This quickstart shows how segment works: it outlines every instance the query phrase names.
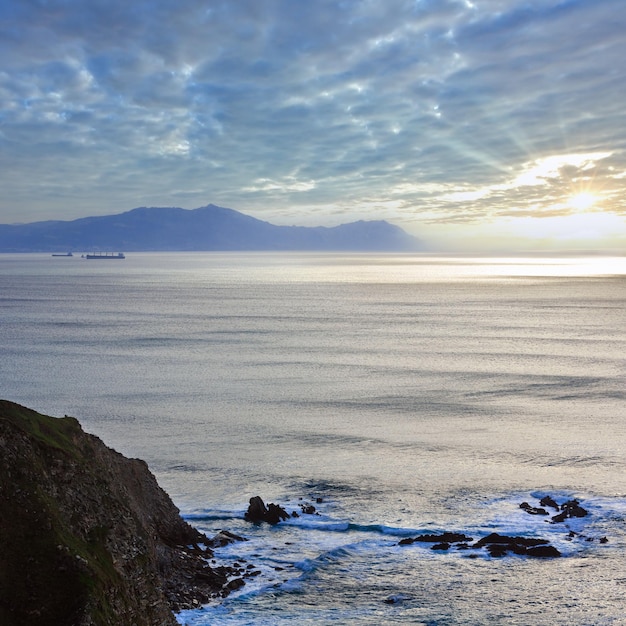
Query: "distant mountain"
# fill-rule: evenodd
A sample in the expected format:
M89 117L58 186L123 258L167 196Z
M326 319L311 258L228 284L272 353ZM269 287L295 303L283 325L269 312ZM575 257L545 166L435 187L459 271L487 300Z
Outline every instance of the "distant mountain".
M360 221L333 227L306 227L274 225L230 209L210 205L192 210L177 208L137 208L120 214L83 218L70 221L46 221L27 224L0 225L0 252L127 251L406 251L414 251L420 248L420 242L400 228L385 221Z

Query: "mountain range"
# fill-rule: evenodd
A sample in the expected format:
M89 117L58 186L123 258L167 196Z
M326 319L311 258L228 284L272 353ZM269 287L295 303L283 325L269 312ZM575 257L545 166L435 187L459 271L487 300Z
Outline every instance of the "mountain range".
M231 209L210 205L191 210L169 207L142 207L118 214L82 218L70 221L53 220L22 224L0 225L0 252L128 251L380 251L400 252L420 250L420 241L400 228L385 221L358 221L334 227L311 227L274 225Z

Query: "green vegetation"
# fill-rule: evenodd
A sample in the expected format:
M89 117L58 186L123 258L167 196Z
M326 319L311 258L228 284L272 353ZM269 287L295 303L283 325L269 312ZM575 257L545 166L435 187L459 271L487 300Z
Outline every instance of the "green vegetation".
M19 429L36 441L44 445L59 449L73 456L77 456L75 446L75 439L83 433L78 420L72 417L54 418L40 414L32 410L5 400L0 400L0 421L5 421Z

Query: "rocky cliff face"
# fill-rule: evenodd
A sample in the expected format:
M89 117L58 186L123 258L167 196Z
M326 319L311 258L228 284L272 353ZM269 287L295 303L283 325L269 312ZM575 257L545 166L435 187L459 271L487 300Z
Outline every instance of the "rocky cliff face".
M96 437L85 433L74 418L51 418L10 402L0 400L0 623L5 626L168 625L176 623L172 611L225 594L228 570L209 568L205 559L211 555L207 538L182 520L170 498L159 486L144 461L127 458L107 447Z

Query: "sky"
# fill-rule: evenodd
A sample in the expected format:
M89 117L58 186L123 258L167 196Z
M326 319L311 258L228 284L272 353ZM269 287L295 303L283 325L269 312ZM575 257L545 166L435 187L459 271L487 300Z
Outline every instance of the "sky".
M191 209L213 203L277 224L331 226L360 219L389 220L437 248L465 250L573 250L626 251L626 15L623 0L3 0L0 4L0 223L12 223L113 214L141 206L173 206Z

